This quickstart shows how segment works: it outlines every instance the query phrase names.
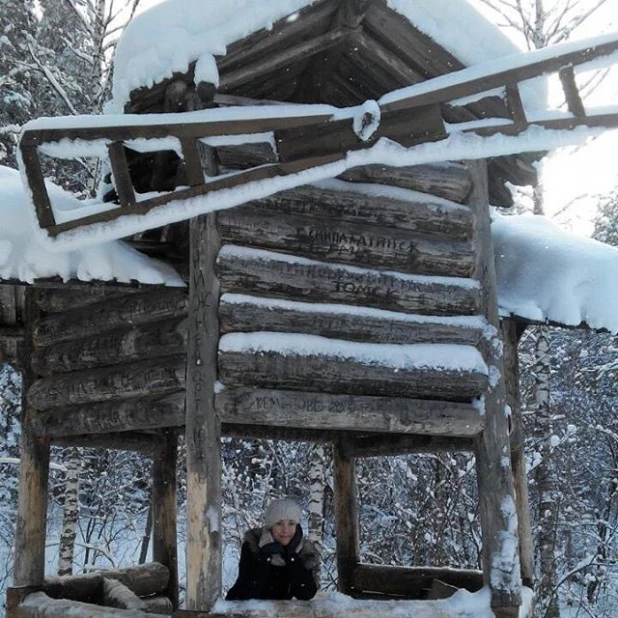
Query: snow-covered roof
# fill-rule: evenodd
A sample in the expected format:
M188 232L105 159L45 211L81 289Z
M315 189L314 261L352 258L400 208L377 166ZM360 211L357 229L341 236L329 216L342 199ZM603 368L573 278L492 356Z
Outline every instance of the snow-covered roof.
M117 46L114 65L113 104L109 111L121 113L131 91L140 87L149 87L178 72L185 72L192 61L196 61L195 82L203 81L218 84L219 78L214 57L224 55L229 45L259 30L272 28L274 22L288 16L292 20L296 11L314 4L315 0L210 0L165 0L133 19L124 32ZM387 0L388 6L403 16L416 28L427 35L467 66L523 51L493 25L467 0Z
M184 284L178 275L166 264L143 255L121 241L93 245L79 250L62 252L52 252L42 246L38 240L37 227L18 171L4 166L0 166L0 261L0 279L21 281L31 283L38 278L59 277L63 280L76 279L84 281L108 281L129 282L133 280L149 284L159 284L171 286L183 286ZM67 211L81 204L76 198L49 181L47 186L51 196Z
M618 249L592 239L576 236L562 230L546 218L539 216L506 216L495 214L492 224L492 232L495 248L500 310L503 315L513 315L535 321L547 321L573 326L585 323L594 329L606 329L614 333L618 332Z
M499 305L502 315L512 315L535 321L547 321L573 326L584 323L593 328L618 332L618 249L590 239L575 236L563 231L544 217L532 216L503 216L495 213L492 228L496 258ZM32 282L37 278L59 277L64 280L70 279L127 282L133 280L148 284L183 285L182 280L169 266L140 254L122 241L108 242L73 251L52 251L41 245L26 196L17 171L0 166L0 219L3 223L0 233L0 279ZM75 207L76 198L49 182L49 193L68 210Z

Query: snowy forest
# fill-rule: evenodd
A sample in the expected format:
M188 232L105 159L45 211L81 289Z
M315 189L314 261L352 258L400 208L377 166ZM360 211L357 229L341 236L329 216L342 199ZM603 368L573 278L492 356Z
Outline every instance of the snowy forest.
M537 615L543 618L610 618L618 615L618 365L618 339L611 333L530 325L520 341L520 383L537 573ZM0 165L17 168L16 145L21 125L40 116L103 113L110 94L113 52L118 36L140 7L141 0L0 0ZM481 559L476 477L472 458L457 452L360 459L357 472L361 519L361 551L364 562L389 565L445 565L479 568ZM151 460L135 453L54 447L49 488L48 573L70 574L146 562L149 549ZM322 590L336 588L333 525L331 454L327 447L302 443L225 439L223 464L224 582L227 588L233 583L243 531L258 524L268 499L285 495L298 499L306 516L310 537L318 543L322 557ZM11 583L13 540L17 508L17 487L22 396L20 374L9 365L1 365L0 376L0 618L4 616L5 590ZM530 0L470 0L493 12L497 26L517 30L529 48L543 47L565 39L610 2ZM597 194L592 186L588 198L595 200L594 238L618 248L618 188L607 194ZM60 187L82 195L93 195L100 183L102 171L83 160L48 174ZM543 214L543 194L521 195L516 208ZM182 440L179 455L179 514L186 512ZM602 76L588 85L591 92L601 84ZM183 540L183 522L181 518L178 537Z

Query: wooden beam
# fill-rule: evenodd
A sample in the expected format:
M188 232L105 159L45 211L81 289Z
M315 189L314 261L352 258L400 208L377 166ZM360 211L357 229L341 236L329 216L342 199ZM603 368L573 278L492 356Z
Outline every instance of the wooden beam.
M562 68L559 72L559 78L561 82L569 111L574 115L578 117L582 117L586 116L586 112L584 104L580 94L576 80L573 66L569 66Z
M158 594L168 586L169 573L166 567L156 562L142 565L116 570L91 572L91 573L60 577L56 576L46 578L42 589L45 594L53 598L93 602L102 600L102 588L104 579L113 579L120 582L138 596L147 596Z
M116 580L104 578L103 583L103 599L102 606L121 609L146 611L147 607L144 602L127 587Z
M339 357L289 351L284 352L267 350L253 351L228 351L225 347L225 340L222 340L219 355L219 380L228 387L250 386L288 390L301 390L354 395L373 395L469 402L484 391L488 383L487 375L478 367L468 369L420 366L416 367L394 367L346 357Z
M355 464L353 459L345 456L343 443L340 439L333 446L334 513L335 517L337 570L338 574L338 588L340 592L352 596L354 592L354 572L360 562L359 522L358 499L356 485Z
M184 388L185 382L185 368L186 356L182 354L113 366L73 372L40 379L33 383L28 392L28 403L39 410L56 407L125 399L145 396L170 394Z
M380 435L356 437L352 434L348 434L344 443L345 455L354 458L367 457L390 456L423 453L432 453L444 451L459 452L474 452L475 446L473 438L469 437L461 437L457 438L441 436L417 435Z
M426 275L469 277L472 273L474 265L474 255L470 241L466 239L460 240L434 234L421 234L397 228L346 221L337 217L337 209L319 219L312 215L290 214L274 216L254 207L246 207L241 210L232 209L220 211L217 216L218 228L223 242L277 251L283 251L312 259L342 263L357 266ZM374 198L374 205L379 209L380 198Z
M120 141L115 141L108 145L108 153L116 190L120 203L121 207L132 206L136 200L128 165L124 144Z
M517 519L513 477L510 462L510 450L506 410L506 398L501 341L487 341L484 347L487 363L500 379L491 384L484 396L484 402L487 425L477 440L476 456L479 491L479 507L483 542L482 557L485 581L491 592L491 607L497 618L513 618L517 616L521 602L521 581L517 534ZM497 289L494 257L490 226L486 167L482 161L469 163L474 177L474 187L469 201L476 209L478 255L477 277L482 284L483 294L483 313L496 329L496 339L499 335L499 322L497 300Z
M427 194L427 200L431 202L432 198L439 197L458 203L463 203L469 194L472 186L469 170L461 164L450 163L446 166L430 164L414 166L394 167L379 165L369 165L350 169L340 176L345 181L384 184L414 191L419 191Z
M177 608L179 604L179 585L177 539L177 469L178 433L171 429L164 434L161 448L157 449L153 454L152 493L153 525L153 559L167 568L169 572L169 580L165 594L171 600L173 608Z
M241 388L236 390L226 389L216 396L216 406L222 422L238 424L258 424L312 429L360 431L367 432L408 433L453 436L468 436L478 434L484 425L484 417L472 405L447 402L412 400L390 396L380 397L369 397L327 394L322 392L307 392Z
M42 347L74 339L87 338L131 325L135 326L160 320L186 316L188 303L187 290L174 288L162 288L139 293L122 295L91 306L80 308L73 311L64 311L41 318L36 325L34 333L36 347Z
M339 223L362 225L372 228L379 227L394 228L414 234L431 235L452 240L469 240L473 231L473 212L468 206L429 195L419 195L420 187L430 190L442 184L444 189L441 193L454 192L453 185L459 185L458 197L468 195L471 184L468 170L463 175L460 166L453 164L454 171L447 165L442 172L430 166L399 168L376 166L368 166L352 169L342 175L348 182L333 182L325 186L308 185L276 193L265 198L257 199L228 211L218 211L218 221L224 221L229 212L248 217L282 215L289 217L306 216L322 222L325 228L331 228ZM415 191L407 191L375 186L376 183ZM356 181L371 184L367 187L359 186Z
M18 505L15 534L14 553L13 586L38 586L43 584L45 568L46 521L50 448L48 441L42 440L36 436L31 424L32 407L28 403L26 394L34 378L29 362L29 358L32 351L32 326L37 317L36 297L37 291L33 289L27 289L25 299L25 312L24 321L26 330L24 344L21 349L22 357L20 364L23 369L22 380L22 402Z
M217 375L217 350L219 334L218 314L219 286L214 269L219 243L214 214L209 214L190 220L191 269L189 312L189 341L186 363L187 378L186 395L187 494L188 500L186 555L187 575L186 607L192 610L210 610L220 595L222 583L221 562L222 539L221 502L221 427L215 409L214 392Z
M221 332L253 332L260 331L313 334L336 339L374 343L423 344L421 343L477 345L481 339L484 323L480 319L475 323L474 319L418 317L394 312L377 310L373 313L365 309L360 316L348 307L328 305L323 306L307 303L288 301L277 302L271 300L263 301L259 298L224 294L221 298L219 309Z
M15 610L14 618L38 618L43 615L47 618L65 618L69 615L73 618L170 618L163 614L152 614L136 609L128 610L104 607L65 599L52 599L42 592L36 592L28 596Z
M34 145L28 145L24 143L20 143L21 156L24 167L24 173L28 181L38 220L40 225L44 227L49 227L55 225L55 219L47 190L37 147Z
M91 435L123 432L144 431L162 428L184 426L185 420L185 396L183 390L163 397L146 397L135 399L121 399L75 406L66 406L32 412L32 423L35 433L42 438L59 438L77 435Z
M429 315L473 315L478 313L479 287L476 283L466 279L444 278L428 278L393 274L389 272L340 266L317 261L294 260L277 253L258 252L227 246L222 249L217 262L217 271L222 291L261 295L292 300L338 303L367 306L388 310Z
M159 357L182 354L186 351L187 328L187 318L167 318L163 321L149 323L137 326L129 324L126 328L109 332L94 333L88 338L68 341L37 350L32 359L33 368L41 376L85 370Z
M378 592L388 595L397 595L421 598L421 591L429 591L434 579L438 579L446 584L472 592L476 592L483 587L483 571L450 568L420 567L404 567L381 565L360 564L355 568L353 580L355 591Z
M519 387L519 369L518 346L520 336L523 331L515 320L506 319L501 322L501 331L504 344L504 362L507 402L510 408L512 428L510 436L511 452L511 459L514 479L517 514L520 559L522 582L524 586L534 588L535 575L534 564L534 550L531 517L531 510L529 501L524 438Z
M83 447L96 449L133 451L140 452L148 456L152 455L152 451L160 447L160 439L158 435L154 434L131 432L118 433L75 435L55 438L53 441L54 445L64 447Z

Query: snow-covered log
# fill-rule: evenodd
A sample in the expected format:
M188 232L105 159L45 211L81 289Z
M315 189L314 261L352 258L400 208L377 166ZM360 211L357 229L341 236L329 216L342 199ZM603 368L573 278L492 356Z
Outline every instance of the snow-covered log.
M390 364L380 364L368 360L309 353L280 352L275 350L256 350L252 353L227 349L222 344L219 355L219 380L230 387L245 386L359 395L379 395L395 397L429 398L458 401L470 401L481 394L488 385L487 374L479 367L474 366L450 368L424 365L396 367Z
M394 167L374 165L352 168L340 176L344 180L354 182L375 183L393 186L418 191L459 203L463 203L471 190L472 184L469 172L465 166L460 164L451 163L440 165L434 165L430 164L414 166Z
M122 583L113 579L103 578L103 606L129 610L135 610L146 611L147 607L138 596Z
M103 584L105 579L118 581L125 586L137 596L147 596L159 593L166 588L169 578L169 572L167 568L160 564L154 562L147 564L114 571L104 571L78 575L61 577L47 577L42 590L52 598L84 601L101 600L103 593Z
M355 223L339 219L335 208L332 216L317 218L312 215L288 215L284 217L275 212L266 212L254 207L244 207L241 213L236 209L222 211L217 218L222 241L289 253L313 259L420 274L467 277L472 275L474 264L474 253L472 243L468 240L455 240L427 234L419 234L402 229Z
M169 618L164 614L151 614L139 609L120 609L100 606L72 600L51 598L42 592L37 592L27 596L21 604L10 613L16 618L39 618L43 616L47 618L66 618L70 616L74 618Z
M479 317L448 317L418 316L376 309L358 308L341 305L306 303L261 298L242 295L224 294L220 299L219 314L222 333L263 331L312 334L341 339L371 343L433 343L477 345L487 324Z
M292 257L281 254L226 245L220 253L217 262L217 274L224 292L246 293L313 302L329 302L368 306L388 310L427 315L469 315L477 313L480 287L477 282L465 278L443 277L425 277L351 267Z
M474 211L470 206L461 204L432 195L395 188L392 179L369 173L374 170L393 175L396 180L401 171L414 168L367 168L353 168L348 174L359 170L358 177L363 178L359 173L366 169L368 178L385 180L385 185L346 182L331 180L277 193L268 197L255 200L231 210L218 212L218 221L224 220L231 213L237 213L237 217L257 215L287 217L303 216L312 217L316 224L326 228L343 223L363 225L379 235L381 231L374 228L381 226L387 228L386 232L397 230L415 234L426 234L454 240L467 240L473 235Z

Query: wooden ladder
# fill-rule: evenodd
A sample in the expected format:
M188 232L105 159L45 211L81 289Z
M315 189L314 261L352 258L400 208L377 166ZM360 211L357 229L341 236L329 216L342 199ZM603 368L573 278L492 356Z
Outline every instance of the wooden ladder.
M606 36L525 53L445 75L385 95L379 102L340 111L335 115L318 106L293 106L276 115L262 106L245 109L242 120L230 120L223 109L206 110L193 122L169 118L166 114L151 115L147 123L140 117L102 117L95 123L80 118L64 119L60 129L58 119L41 119L25 125L20 142L21 160L40 227L53 236L78 228L115 220L123 215L141 215L176 200L183 200L281 176L289 176L313 168L344 161L348 152L372 148L380 138L387 138L411 149L418 145L442 141L455 134L473 134L483 139L499 133L523 139L511 141L509 154L525 152L529 147L523 136L529 128L538 127L551 131L569 132L576 128L586 127L591 130L618 127L618 110L586 110L576 78L575 67L586 69L586 63L595 68L618 63L618 33ZM102 139L106 144L120 207L111 207L96 214L73 214L70 221L57 221L44 180L39 149L54 157L54 146L63 141L64 145L56 156L66 156L66 140L80 143L80 156L91 146L93 156L98 156ZM140 200L133 187L126 151L137 140L156 140L174 137L182 155L188 187ZM198 141L213 136L254 136L263 133L274 134L276 152L258 165L245 171L212 177L206 177ZM550 74L559 75L569 113L557 117L548 111L531 115L526 112L521 93L522 81ZM507 118L489 118L476 122L445 126L440 110L442 105L460 105L494 95L499 88L508 110ZM475 143L475 157L482 151ZM299 176L296 186L305 183ZM290 179L287 188L295 186Z

